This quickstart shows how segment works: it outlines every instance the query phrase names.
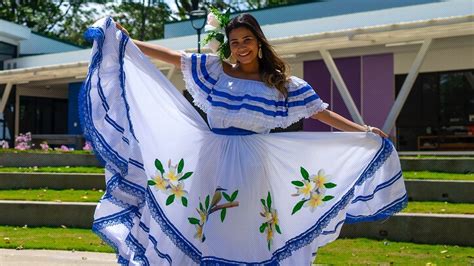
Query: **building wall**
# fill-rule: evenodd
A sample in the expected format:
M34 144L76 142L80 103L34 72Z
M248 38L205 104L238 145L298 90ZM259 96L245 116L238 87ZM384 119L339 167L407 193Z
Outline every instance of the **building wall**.
M435 39L432 44L421 67L420 72L431 72L453 70L471 69L474 68L474 36L466 36L454 38L439 39ZM402 51L395 53L394 64L394 74L407 74L415 58L420 45L413 45L409 51Z
M394 101L393 54L381 54L338 58L334 59L336 65L346 85L357 108L361 114L365 123L378 127L382 127L384 121ZM304 61L304 78L316 91L323 101L329 104L329 108L344 117L351 119L351 116L323 60ZM335 130L318 121L311 119L304 120L304 131L328 131Z

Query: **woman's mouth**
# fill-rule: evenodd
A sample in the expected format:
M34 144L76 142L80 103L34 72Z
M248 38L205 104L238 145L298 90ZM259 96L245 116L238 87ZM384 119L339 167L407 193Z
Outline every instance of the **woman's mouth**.
M250 54L250 51L249 51L245 53L239 53L239 55L238 53L239 57L244 57Z

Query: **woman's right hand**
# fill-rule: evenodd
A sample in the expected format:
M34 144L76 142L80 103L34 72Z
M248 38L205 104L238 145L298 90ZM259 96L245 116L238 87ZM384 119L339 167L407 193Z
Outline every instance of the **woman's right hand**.
M120 30L128 36L130 36L129 32L120 24L117 22L116 24L116 28Z

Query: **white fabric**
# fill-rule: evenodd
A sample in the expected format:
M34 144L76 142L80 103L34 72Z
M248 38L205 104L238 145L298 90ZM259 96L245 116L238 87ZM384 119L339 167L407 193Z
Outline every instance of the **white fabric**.
M93 230L116 249L119 263L134 265L222 265L253 264L310 265L312 253L319 247L336 239L344 221L352 222L384 218L400 210L406 202L406 194L398 156L390 141L371 133L320 133L306 132L238 135L217 134L210 130L197 112L127 37L117 30L112 19L101 19L85 35L94 40L89 74L81 92L81 113L86 137L91 140L96 151L106 163L107 189L95 212ZM275 90L253 81L240 80L225 75L217 58L210 55L205 70L213 80L209 85L210 91L200 90L200 83L209 81L198 71L199 82L195 82L189 54L183 56L183 70L188 89L194 95L196 103L208 113L210 126L214 128L236 127L260 133L266 133L270 128L289 125L302 117L307 117L327 107L313 90L300 91L298 95L290 96L287 102L304 101L304 105L287 106L269 105L253 97L263 97L269 100L284 101ZM254 107L229 110L215 104L222 101L230 105L256 106L272 112L281 111L287 116L269 115L256 111ZM291 93L308 85L294 76L288 87ZM305 202L298 211L298 202L312 196L313 200ZM231 97L224 97L219 92L228 92ZM322 203L313 208L309 203ZM201 228L205 239L198 232Z

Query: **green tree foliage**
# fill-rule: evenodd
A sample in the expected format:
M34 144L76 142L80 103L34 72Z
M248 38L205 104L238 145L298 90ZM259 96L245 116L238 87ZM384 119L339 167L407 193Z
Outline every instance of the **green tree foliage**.
M169 6L161 1L144 1L127 2L123 2L119 5L111 5L109 13L113 15L114 19L127 29L133 38L143 40L150 40L163 38L164 34L164 23L169 20L171 13Z

